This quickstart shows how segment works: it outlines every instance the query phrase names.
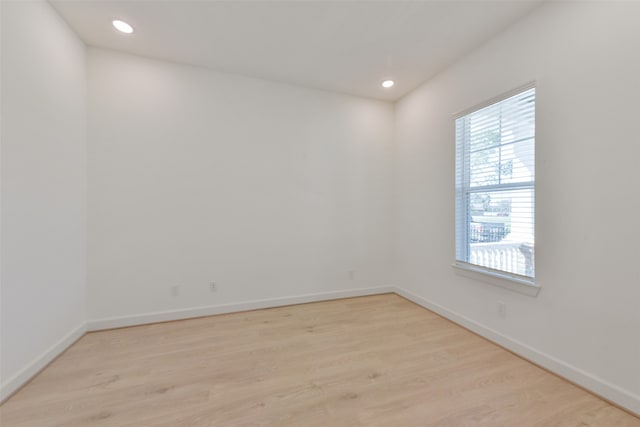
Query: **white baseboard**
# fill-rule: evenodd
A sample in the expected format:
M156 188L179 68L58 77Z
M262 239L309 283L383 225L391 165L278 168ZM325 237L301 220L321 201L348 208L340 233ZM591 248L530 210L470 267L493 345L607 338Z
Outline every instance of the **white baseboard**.
M0 385L0 403L3 402L88 331L92 331L197 317L259 309L353 297L390 293L396 293L442 316L535 363L636 414L640 414L640 396L619 387L558 359L502 334L477 322L404 289L391 286L353 289L279 298L275 298L178 310L173 310L136 315L93 320L81 325L61 339L10 379Z
M176 310L94 320L84 323L69 333L35 359L19 372L8 380L0 385L0 403L3 402L27 383L43 369L87 332L120 327L133 326L152 323L243 311L312 302L317 302L345 298L395 292L395 288L391 286L370 288L361 288L321 293L307 294L298 296L258 300L239 303L235 303Z
M83 323L73 330L33 360L24 368L5 382L0 385L0 403L4 402L10 396L17 391L69 347L85 334L87 330L86 323Z
M296 296L264 299L237 303L224 304L191 308L148 313L136 315L106 318L88 321L87 331L95 331L153 323L186 319L190 318L237 312L313 302L317 302L345 298L372 295L395 292L395 287L388 286L369 288L359 288L319 293L307 294Z
M503 347L528 360L622 407L637 415L640 414L640 396L619 387L554 357L504 335L475 321L404 289L395 287L394 291L399 295L440 315L456 323Z

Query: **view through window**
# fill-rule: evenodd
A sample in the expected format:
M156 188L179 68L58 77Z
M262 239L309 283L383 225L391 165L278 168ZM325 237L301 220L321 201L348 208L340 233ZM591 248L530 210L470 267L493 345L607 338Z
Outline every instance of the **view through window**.
M535 87L531 86L518 93L464 115L456 119L456 259L458 265L478 267L489 272L506 273L510 276L521 276L529 281L533 281L535 270L535 231L534 223L535 201Z

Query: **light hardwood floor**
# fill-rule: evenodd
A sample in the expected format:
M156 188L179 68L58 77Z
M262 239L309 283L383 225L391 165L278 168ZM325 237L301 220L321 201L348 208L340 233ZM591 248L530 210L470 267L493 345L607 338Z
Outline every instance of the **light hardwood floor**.
M36 426L286 426L598 426L609 427L640 426L640 420L458 326L398 296L389 294L223 315L87 334L0 408L1 427Z

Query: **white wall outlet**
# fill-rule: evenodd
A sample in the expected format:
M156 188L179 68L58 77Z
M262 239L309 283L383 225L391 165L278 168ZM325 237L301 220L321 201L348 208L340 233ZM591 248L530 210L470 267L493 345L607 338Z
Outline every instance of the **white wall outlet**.
M507 311L506 303L499 301L498 304L498 315L502 318L506 318L506 309Z
M170 291L172 296L175 297L179 296L180 292L180 285L174 285L170 287Z
M216 282L213 281L209 283L209 288L210 292L216 292L217 290L217 286Z
M348 275L350 280L355 280L356 273L355 270L349 270Z

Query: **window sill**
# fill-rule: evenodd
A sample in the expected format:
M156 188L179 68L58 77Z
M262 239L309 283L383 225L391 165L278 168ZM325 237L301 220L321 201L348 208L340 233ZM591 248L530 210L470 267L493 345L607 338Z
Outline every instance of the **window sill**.
M452 266L457 270L456 274L472 279L484 282L496 286L508 289L520 293L531 296L537 296L541 288L540 286L531 281L510 276L506 274L501 274L486 270L482 268L455 262Z

